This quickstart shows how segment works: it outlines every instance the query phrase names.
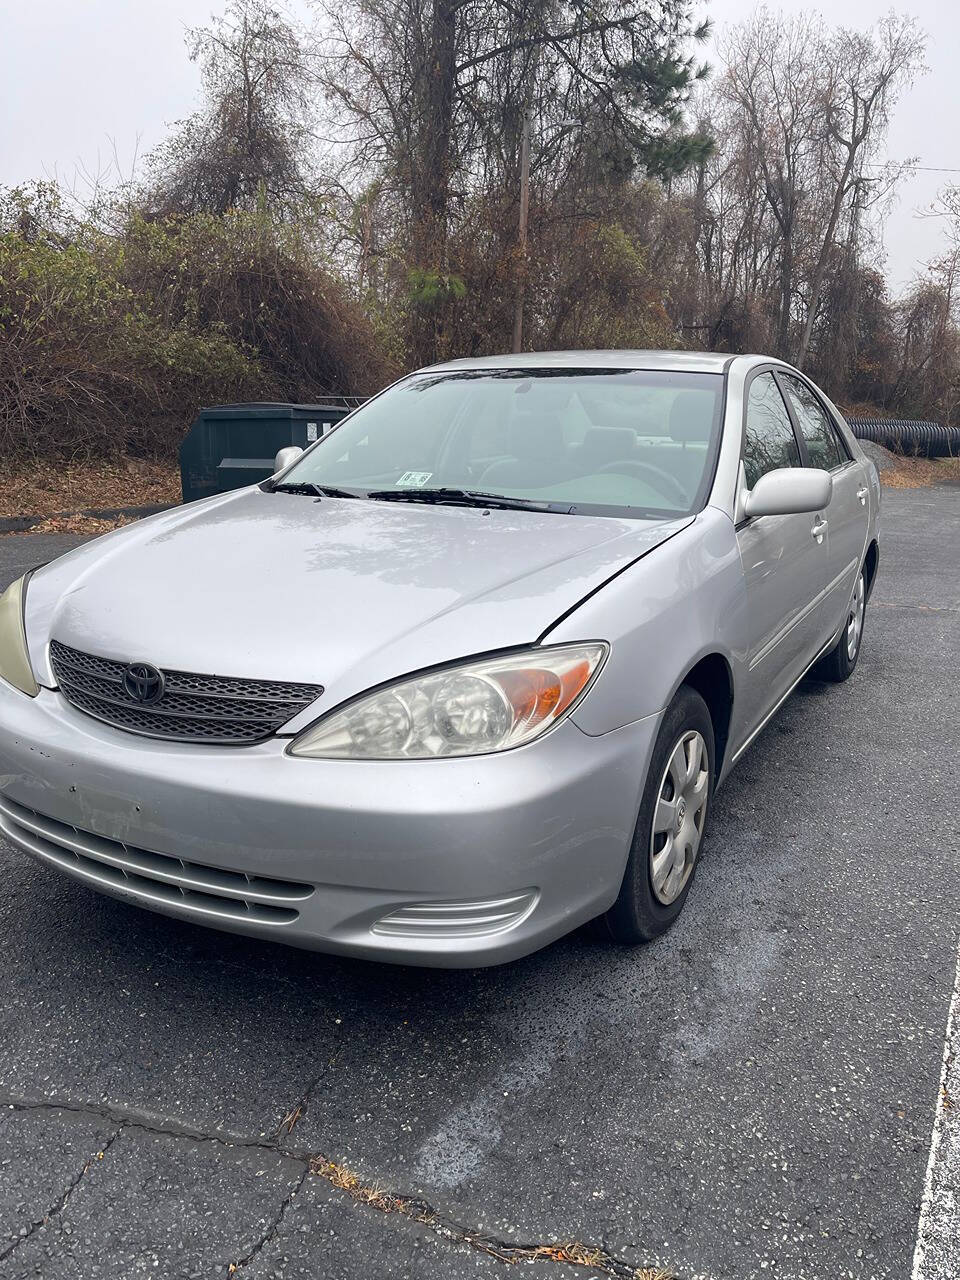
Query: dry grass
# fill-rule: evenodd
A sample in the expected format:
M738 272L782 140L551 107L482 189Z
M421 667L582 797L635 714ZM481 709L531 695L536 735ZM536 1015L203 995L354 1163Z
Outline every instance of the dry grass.
M441 1221L429 1206L421 1201L387 1192L375 1184L366 1183L350 1168L316 1155L310 1162L310 1173L327 1181L359 1202L384 1213L396 1213L421 1223L445 1237L470 1246L506 1264L522 1262L549 1261L590 1268L623 1280L672 1280L671 1273L657 1268L633 1268L614 1258L603 1249L585 1245L578 1241L547 1243L536 1245L515 1245L463 1230Z
M360 1202L386 1213L400 1213L426 1222L430 1216L426 1208L407 1198L393 1195L382 1190L375 1184L364 1183L358 1175L344 1166L320 1157L314 1157L310 1164L310 1173L322 1178Z
M960 458L954 457L931 459L898 457L895 468L880 473L881 483L885 486L897 489L912 489L938 485L960 485Z
M176 503L180 501L179 471L173 464L128 460L115 462L71 463L43 461L27 464L4 464L2 468L3 484L0 488L0 517L23 516L53 517L86 509L107 509ZM99 528L88 532L102 532Z

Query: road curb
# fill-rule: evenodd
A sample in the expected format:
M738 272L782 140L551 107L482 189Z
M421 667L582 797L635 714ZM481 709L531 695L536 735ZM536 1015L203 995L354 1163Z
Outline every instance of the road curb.
M75 517L86 517L98 519L114 519L126 516L135 519L159 513L172 508L175 504L156 504L123 508L86 509L33 516L0 517L0 534L26 532L49 519L67 519Z

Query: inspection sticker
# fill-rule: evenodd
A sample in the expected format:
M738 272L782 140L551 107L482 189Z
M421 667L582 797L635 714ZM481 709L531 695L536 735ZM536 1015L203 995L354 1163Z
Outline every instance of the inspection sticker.
M432 476L433 472L412 471L408 471L403 473L396 482L397 487L423 487L428 483Z

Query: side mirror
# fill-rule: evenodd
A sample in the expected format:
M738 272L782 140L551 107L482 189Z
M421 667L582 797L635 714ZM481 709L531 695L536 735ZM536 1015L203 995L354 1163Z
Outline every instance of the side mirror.
M824 470L811 468L783 468L768 472L761 477L746 497L743 510L746 517L753 517L766 515L795 514L818 511L828 506L832 492L832 476Z
M274 475L284 470L291 465L303 454L304 450L298 446L291 445L281 448L277 453L274 460Z

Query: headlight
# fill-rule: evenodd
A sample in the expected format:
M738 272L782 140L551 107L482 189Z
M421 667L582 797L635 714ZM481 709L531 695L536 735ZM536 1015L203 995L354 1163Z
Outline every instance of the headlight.
M30 575L28 573L13 583L0 596L0 678L32 697L38 694L39 688L32 671L28 655L24 625L24 600L27 581Z
M519 746L541 735L570 712L587 691L600 668L609 648L603 641L569 646L538 649L508 656L472 661L399 682L362 698L322 719L299 737L289 749L292 755L318 758L416 759L484 754Z

